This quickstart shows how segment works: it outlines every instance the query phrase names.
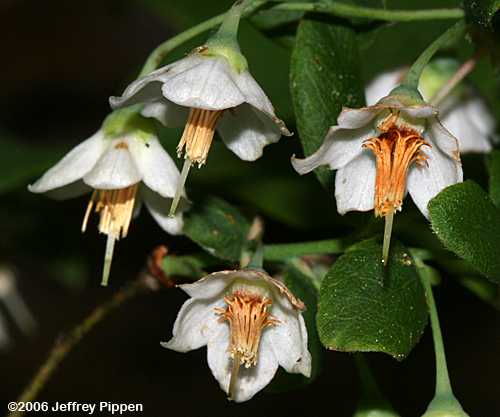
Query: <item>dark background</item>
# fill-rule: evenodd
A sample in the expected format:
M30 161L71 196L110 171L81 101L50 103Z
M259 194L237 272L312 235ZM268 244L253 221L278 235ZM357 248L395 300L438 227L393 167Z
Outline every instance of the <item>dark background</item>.
M0 160L8 165L10 155L27 163L24 174L0 193L0 263L15 269L21 294L39 323L37 332L30 336L22 335L11 320L12 347L0 352L1 408L16 398L45 359L54 342L125 283L135 278L144 265L147 254L158 244L166 244L175 252L188 252L194 246L183 239L174 239L162 232L145 212L132 224L130 236L117 244L109 289L98 286L105 240L91 226L84 236L79 231L87 197L59 203L27 192L26 185L73 146L93 134L109 111L107 97L121 93L154 47L187 24L188 19L175 12L175 2L136 1L90 0L84 2L3 0L0 4L1 50L0 131L3 137ZM261 393L248 403L230 404L207 368L204 350L182 354L161 348L159 342L169 339L175 315L186 297L179 290L164 290L135 299L117 310L90 333L65 360L38 397L38 401L58 401L143 403L146 416L176 415L195 416L313 416L325 413L339 417L352 415L358 398L359 380L350 354L328 352L323 373L306 389L285 393ZM464 408L474 417L500 417L499 383L500 313L468 292L453 279L446 277L436 291L453 386ZM328 224L333 208L330 198L314 202L324 210L320 220L311 219L307 228L291 221L309 209L310 198L293 202L289 212L277 212L252 198L252 190L239 183L229 166L244 170L249 168L217 146L214 151L228 158L226 178L215 173L218 169L207 167L207 178L197 172L191 189L221 195L251 211L266 209L269 241L288 241L329 237L334 229L348 230L348 221L336 227ZM419 417L434 394L434 366L432 342L428 328L420 344L403 364L380 354L367 355L382 389L402 416ZM301 153L296 138L273 147L253 169L256 173L276 164L289 176L288 161L292 152ZM189 0L194 21L224 11L223 2L202 2L205 8L196 8L196 0ZM274 94L281 92L285 95L277 98L288 121L286 73L283 86L269 86ZM312 197L320 189L313 178L297 180ZM255 76L277 70L272 61L257 65ZM206 3L214 3L208 15ZM250 33L253 29L244 25L243 31Z

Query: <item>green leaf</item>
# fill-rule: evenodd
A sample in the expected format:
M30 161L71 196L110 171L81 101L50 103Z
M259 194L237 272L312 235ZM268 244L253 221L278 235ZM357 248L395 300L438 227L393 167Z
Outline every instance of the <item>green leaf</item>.
M329 127L335 125L337 117L343 106L352 107L362 106L364 102L364 93L360 73L360 67L355 33L351 28L308 19L301 21L298 27L295 46L292 55L290 80L293 104L295 112L299 135L306 157L317 150L322 143ZM324 166L315 171L324 186L331 190L333 176L330 170Z
M492 27L492 22L496 14L500 8L500 0L464 0L463 4L466 16L467 21L474 24L484 28L489 29Z
M162 269L166 276L191 278L192 279L198 279L206 274L205 268L217 265L221 262L219 260L203 252L198 254L180 256L170 255L165 256L162 262Z
M269 389L270 392L281 392L302 387L313 382L320 372L324 357L325 352L321 344L316 327L315 319L317 311L317 298L318 294L313 282L313 278L301 269L299 260L289 263L283 273L283 281L293 294L304 302L306 306L306 310L302 313L305 321L308 333L308 348L312 358L312 366L311 377L307 378L302 375L290 374L281 370L275 378Z
M404 359L418 342L427 323L427 308L424 293L413 260L405 247L397 241L393 242L388 265L385 269L381 262L382 245L374 240L370 240L354 246L336 261L323 281L320 290L317 323L321 341L329 349L352 352L384 352L400 360Z
M237 209L219 198L209 197L196 203L188 213L184 216L184 233L191 239L212 255L219 258L231 261L238 261L249 230L250 225L246 218Z
M454 185L447 188L430 201L429 206L430 217L433 229L448 250L452 251L467 261L475 268L487 277L495 282L500 284L500 210L493 204L488 196L481 187L472 181L466 182Z
M500 151L494 149L489 156L488 162L489 180L489 194L494 204L498 207L500 207Z

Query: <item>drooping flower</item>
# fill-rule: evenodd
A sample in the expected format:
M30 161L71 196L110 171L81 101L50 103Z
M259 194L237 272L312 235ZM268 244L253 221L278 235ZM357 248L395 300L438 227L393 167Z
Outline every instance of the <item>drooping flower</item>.
M468 153L486 153L492 151L491 140L494 134L496 127L495 119L483 99L471 85L463 83L456 87L439 105L439 113L442 124L453 134L457 137L461 154ZM419 90L425 100L431 101L436 94L450 79L459 67L458 62L452 59L441 58L433 61L424 69L419 84ZM400 83L406 72L406 68L400 68L379 74L367 86L365 92L368 105L374 104L389 91L396 87Z
M182 185L186 179L191 163L197 163L199 167L205 164L216 130L228 148L244 161L253 161L261 157L265 146L278 141L282 135L291 136L283 121L277 118L272 104L262 89L249 72L246 58L242 55L237 40L238 23L245 3L239 0L230 10L218 32L203 45L197 48L186 57L161 68L131 83L120 97L111 97L110 101L112 108L120 108L138 103L144 104L142 115L155 118L168 127L186 126L177 148L179 158L184 153L185 162L182 178ZM172 206L172 213L175 212L176 201Z
M116 112L108 117L101 128L96 133L73 149L60 161L32 185L27 188L33 193L47 193L54 198L63 199L77 196L92 191L91 197L83 219L82 232L86 230L89 217L92 211L100 215L98 231L107 235L107 240L102 285L106 285L110 269L115 241L127 236L132 217L138 213L143 202L159 225L170 234L181 234L183 223L181 212L173 218L166 215L179 182L179 172L173 160L164 150L156 137L152 123L129 109Z
M192 284L179 285L191 298L186 301L179 312L173 328L173 338L162 346L181 352L185 352L207 346L208 365L223 390L236 402L247 401L271 381L280 365L289 373L300 373L309 378L311 371L311 358L307 345L307 332L301 312L305 305L291 293L285 285L260 270L244 269L246 270L224 271L213 273Z
M305 174L322 165L328 165L333 170L337 170L335 182L335 194L338 213L343 214L349 211L368 211L374 209L376 217L384 217L386 221L386 230L384 234L383 262L387 259L394 212L401 210L403 201L407 191L424 216L428 217L427 203L445 187L462 181L462 171L457 140L439 121L437 109L402 88L393 90L391 94L381 99L374 105L357 109L344 108L337 119L337 125L330 128L321 147L313 154L303 160L292 158L292 164L297 172Z

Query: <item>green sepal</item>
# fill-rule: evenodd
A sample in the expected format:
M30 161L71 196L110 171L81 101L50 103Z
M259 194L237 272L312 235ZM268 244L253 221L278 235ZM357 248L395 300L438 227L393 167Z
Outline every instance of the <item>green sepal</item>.
M240 0L235 2L225 16L224 20L216 33L209 38L204 46L200 48L202 54L209 56L222 57L226 59L234 70L238 72L242 72L248 68L248 64L246 59L241 52L238 41L238 30L242 12L248 3L248 0Z
M470 417L464 411L460 404L452 394L440 397L438 396L433 399L429 405L425 413L422 417Z
M404 84L401 84L393 89L388 96L381 100L380 99L380 103L384 103L384 101L395 100L401 102L404 106L408 106L425 105L427 104L418 90Z
M140 105L136 105L116 110L106 117L102 125L102 129L107 137L110 139L114 139L118 136L128 134L133 132L138 138L145 140L156 134L155 124L153 120L143 117L140 113Z

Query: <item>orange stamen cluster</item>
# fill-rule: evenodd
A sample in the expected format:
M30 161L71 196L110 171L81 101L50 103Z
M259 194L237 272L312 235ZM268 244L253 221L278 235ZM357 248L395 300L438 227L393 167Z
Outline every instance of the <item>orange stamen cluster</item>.
M405 194L407 173L410 166L413 162L419 165L424 165L427 157L421 150L422 146L431 146L420 135L420 134L413 129L396 125L392 117L391 122L378 127L383 131L379 136L367 140L362 146L369 149L374 153L376 160L375 208L375 216L385 216L401 209L403 199Z
M95 204L95 213L100 213L100 219L98 228L101 233L112 236L116 239L127 236L128 231L132 216L138 184L133 185L122 189L110 190L94 190L87 207L82 226L82 233L86 230L88 219Z
M272 299L256 294L237 291L223 299L227 305L226 309L217 307L216 312L220 315L222 320L227 320L230 326L231 338L229 350L230 354L233 359L237 359L248 368L257 364L258 354L258 350L262 331L265 327L278 324L278 320L269 315L268 309L272 304Z
M213 138L215 130L215 126L219 118L222 114L222 111L216 110L208 110L192 108L189 115L182 137L177 147L178 157L182 155L183 150L185 150L185 157L193 162L197 162L199 166L203 165L206 161L207 157Z

